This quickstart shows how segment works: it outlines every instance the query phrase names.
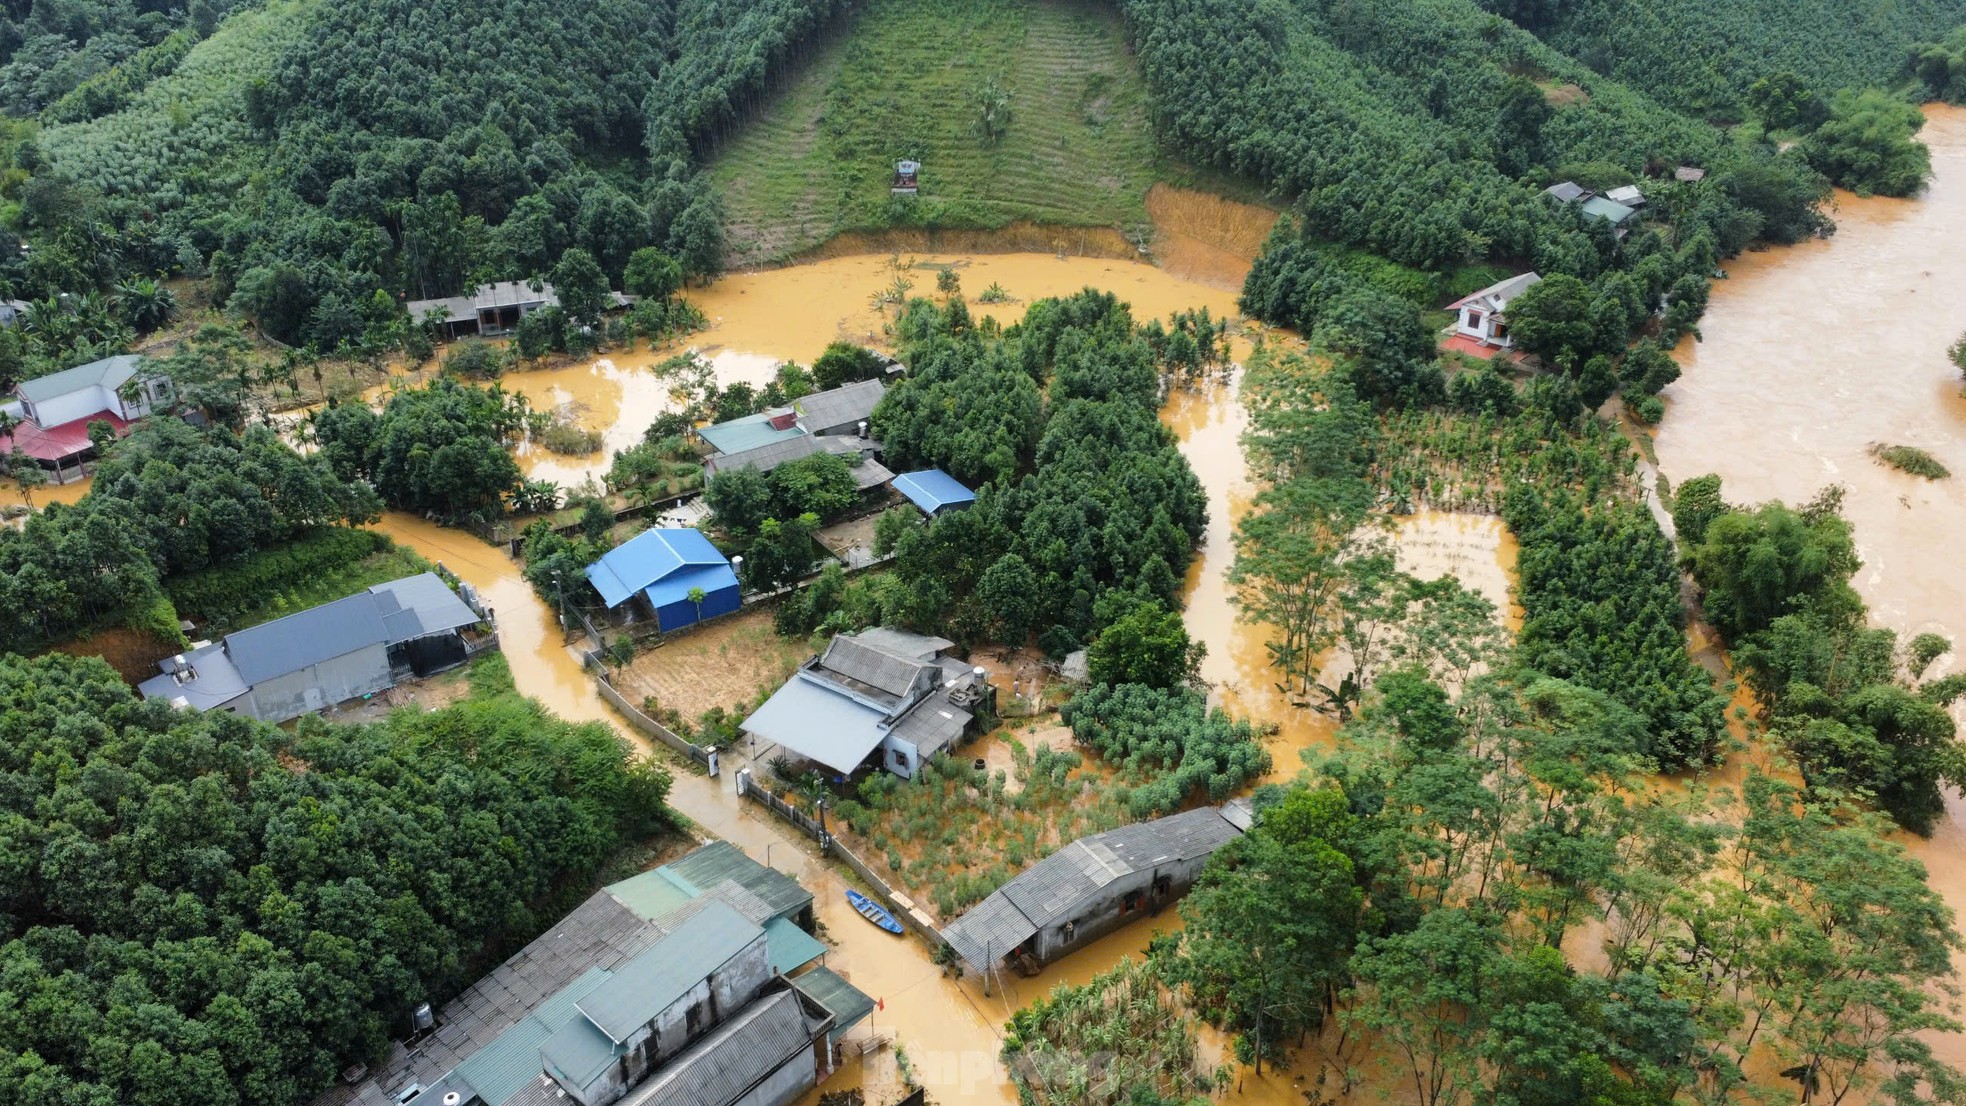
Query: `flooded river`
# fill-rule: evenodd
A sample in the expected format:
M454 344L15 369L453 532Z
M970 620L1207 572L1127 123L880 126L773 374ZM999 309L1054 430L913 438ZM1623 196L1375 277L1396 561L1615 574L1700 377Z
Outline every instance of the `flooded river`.
M1831 482L1848 488L1845 506L1864 565L1854 581L1878 623L1906 635L1921 632L1966 633L1966 586L1951 557L1966 532L1966 409L1960 372L1947 361L1945 349L1966 330L1966 221L1966 108L1930 108L1922 136L1931 149L1936 179L1919 200L1863 199L1839 193L1836 236L1824 241L1742 257L1726 264L1730 279L1715 284L1701 342L1680 347L1683 377L1668 390L1668 413L1655 439L1661 469L1676 483L1704 473L1719 473L1730 502L1803 501ZM1966 802L1950 793L1947 818L1930 840L1907 840L1954 911L1966 916ZM1927 449L1956 474L1932 483L1885 467L1866 454L1872 442ZM1942 1057L1956 1065L1966 1064L1966 1037L1952 1035L1934 1041ZM1934 664L1934 674L1961 669L1958 650Z

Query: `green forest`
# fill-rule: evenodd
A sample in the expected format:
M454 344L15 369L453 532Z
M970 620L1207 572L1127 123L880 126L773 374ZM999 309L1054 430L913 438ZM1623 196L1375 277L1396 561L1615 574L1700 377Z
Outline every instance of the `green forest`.
M662 769L637 760L605 726L565 724L513 693L504 660L495 653L472 670L470 698L436 713L400 712L383 723L345 727L309 720L290 733L224 711L184 715L159 702L142 702L103 662L62 657L0 659L0 817L5 828L0 887L0 1103L240 1103L304 1102L351 1063L378 1055L417 1002L440 1002L580 900L603 859L663 825L668 778Z

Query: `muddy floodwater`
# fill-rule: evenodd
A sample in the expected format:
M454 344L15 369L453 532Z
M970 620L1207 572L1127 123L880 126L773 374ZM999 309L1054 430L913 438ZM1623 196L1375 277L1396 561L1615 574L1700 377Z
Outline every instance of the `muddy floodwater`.
M1689 341L1677 351L1684 374L1667 392L1668 412L1655 440L1660 467L1676 483L1707 472L1720 474L1729 502L1804 501L1832 482L1848 489L1844 507L1864 563L1854 582L1878 623L1906 635L1928 631L1966 635L1966 580L1956 570L1956 554L1966 535L1966 411L1960 372L1946 359L1947 348L1966 328L1966 109L1933 107L1921 136L1931 149L1935 177L1926 194L1915 200L1863 199L1839 193L1833 238L1727 261L1728 279L1715 284L1700 343ZM1966 802L1949 793L1948 816L1930 840L1906 840L1954 911L1966 916ZM1956 475L1931 482L1882 466L1866 453L1872 443L1915 446L1933 454ZM1955 1065L1966 1063L1966 1037L1951 1035L1933 1040L1941 1055ZM1961 669L1958 650L1935 663L1934 674Z

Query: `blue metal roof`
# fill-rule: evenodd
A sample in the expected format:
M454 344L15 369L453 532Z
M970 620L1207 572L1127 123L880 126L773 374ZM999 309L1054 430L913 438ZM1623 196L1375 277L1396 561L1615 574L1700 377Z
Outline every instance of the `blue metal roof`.
M698 566L681 569L643 590L650 604L658 610L670 604L687 601L691 589L700 587L706 596L728 588L739 588L739 580L727 563L713 566Z
M929 469L900 475L894 479L893 486L924 512L933 515L944 507L975 502L975 493L939 469Z
M720 566L728 573L728 561L699 530L691 528L669 529L656 528L648 530L609 552L587 569L586 574L609 607L619 606L638 591L643 590L688 566Z

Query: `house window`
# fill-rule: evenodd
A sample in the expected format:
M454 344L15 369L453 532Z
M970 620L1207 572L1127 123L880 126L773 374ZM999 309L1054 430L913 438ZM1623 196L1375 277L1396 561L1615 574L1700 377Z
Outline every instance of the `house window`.
M1470 310L1466 313L1467 321L1466 325L1470 329L1480 329L1483 321L1483 315L1480 311L1474 310Z

